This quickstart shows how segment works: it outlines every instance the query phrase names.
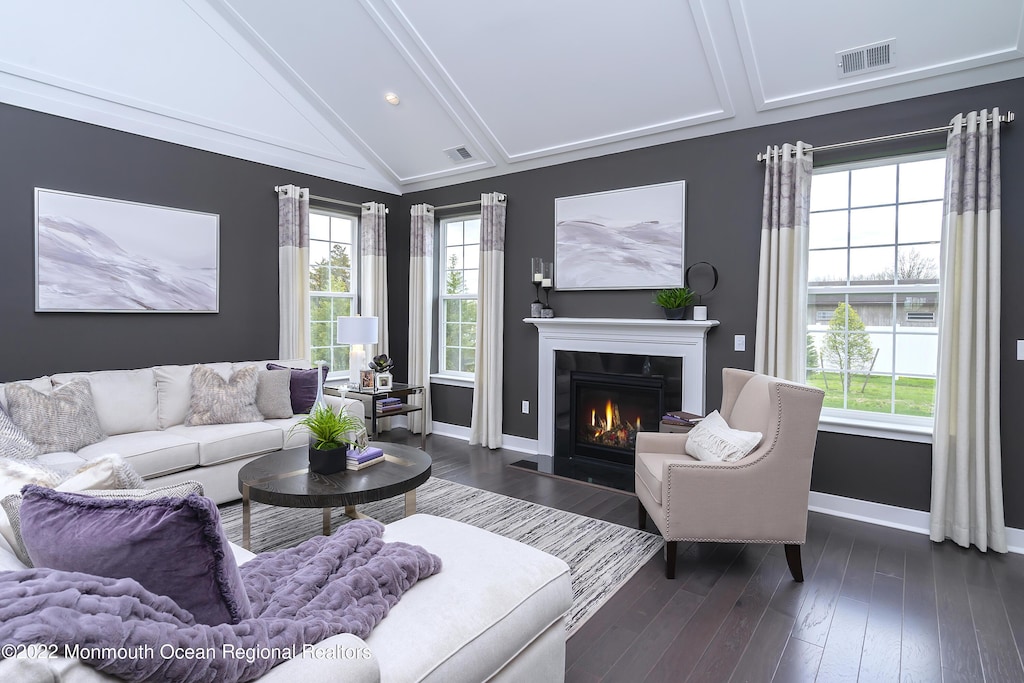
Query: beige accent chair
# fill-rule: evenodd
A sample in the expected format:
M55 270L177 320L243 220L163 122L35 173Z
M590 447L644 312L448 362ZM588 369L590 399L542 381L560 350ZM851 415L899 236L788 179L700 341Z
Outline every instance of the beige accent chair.
M693 541L785 544L785 555L795 582L803 581L800 547L805 541L812 462L824 394L823 390L744 370L724 368L721 414L731 428L763 433L762 441L750 454L734 462L704 462L684 454L688 434L644 432L636 435L635 488L639 501L639 528L644 529L649 514L666 542L666 577L674 578L678 541Z

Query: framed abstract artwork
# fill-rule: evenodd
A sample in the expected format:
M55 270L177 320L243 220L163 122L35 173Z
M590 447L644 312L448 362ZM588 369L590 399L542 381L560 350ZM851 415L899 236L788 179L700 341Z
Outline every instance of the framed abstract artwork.
M36 312L134 312L217 313L219 304L219 215L46 189L36 188L35 205Z
M555 199L555 288L561 290L654 289L683 286L685 207L685 180L560 198Z

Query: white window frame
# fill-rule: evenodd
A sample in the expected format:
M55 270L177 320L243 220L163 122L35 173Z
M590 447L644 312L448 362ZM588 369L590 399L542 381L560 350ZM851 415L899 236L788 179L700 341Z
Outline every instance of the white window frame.
M439 262L437 283L438 291L438 335L437 354L438 372L431 375L431 383L473 388L475 381L475 373L445 370L447 348L446 343L446 300L472 300L477 302L479 315L479 292L474 294L452 295L446 293L447 267L447 245L446 232L449 224L473 219L480 220L481 214L476 212L443 217L439 222Z
M311 315L310 320L310 347L309 352L312 359L314 348L330 348L332 357L336 349L340 349L343 356L347 357L349 353L348 345L337 344L336 335L336 315L329 321L330 325L331 347L313 347L313 325L316 321L312 320L313 297L322 297L350 300L350 312L354 315L359 312L359 286L360 282L359 259L360 214L311 206L309 216L317 215L353 221L353 227L350 260L350 292L315 292L310 287L309 298ZM327 380L348 380L350 376L349 369L336 369L334 363L329 363L331 370L328 375ZM311 233L310 238L310 247L315 242L325 242L321 240L315 240ZM313 264L313 258L311 253L310 258L310 269ZM332 241L328 241L329 246L336 243Z
M849 409L827 407L822 409L819 428L823 431L931 444L934 428L934 417L926 417L880 413ZM937 299L941 302L942 264L939 263L939 284L863 286L821 286L805 285L808 293L829 294L852 294L895 293L899 296L912 295L916 292L938 294ZM857 162L825 166L813 169L815 174L854 170L941 158L945 156L944 150L929 152L883 157ZM900 205L897 186L896 208L898 222L898 209ZM803 336L809 332L809 324L805 324ZM914 334L905 329L899 334ZM812 179L812 197L814 188Z

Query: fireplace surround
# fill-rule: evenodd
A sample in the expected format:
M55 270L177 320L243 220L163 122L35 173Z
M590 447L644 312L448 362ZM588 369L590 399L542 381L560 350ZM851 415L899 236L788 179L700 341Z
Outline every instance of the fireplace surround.
M555 404L556 384L556 376L556 351L572 351L645 357L661 357L678 359L678 374L666 377L667 383L675 383L680 389L679 401L668 398L667 409L681 408L685 412L705 414L706 352L706 336L708 331L719 324L718 320L698 321L683 320L584 318L528 318L523 321L538 328L538 398L537 402L538 436L538 469L543 472L563 474L603 484L602 477L586 473L555 471L557 409Z

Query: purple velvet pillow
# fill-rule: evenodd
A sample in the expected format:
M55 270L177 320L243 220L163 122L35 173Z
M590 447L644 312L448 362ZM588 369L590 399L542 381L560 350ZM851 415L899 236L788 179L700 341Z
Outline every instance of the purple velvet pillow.
M251 617L251 607L234 557L222 532L217 507L209 498L193 494L183 498L161 498L142 500L97 498L30 485L24 487L21 509L21 528L25 546L34 566L77 572L112 578L132 578L151 592L169 597L193 615L198 623L213 625L238 622Z
M316 398L318 385L317 376L317 369L295 369L273 363L267 363L267 370L287 369L291 371L290 384L290 395L293 413L309 413ZM326 364L322 366L323 380L326 381L330 369Z

